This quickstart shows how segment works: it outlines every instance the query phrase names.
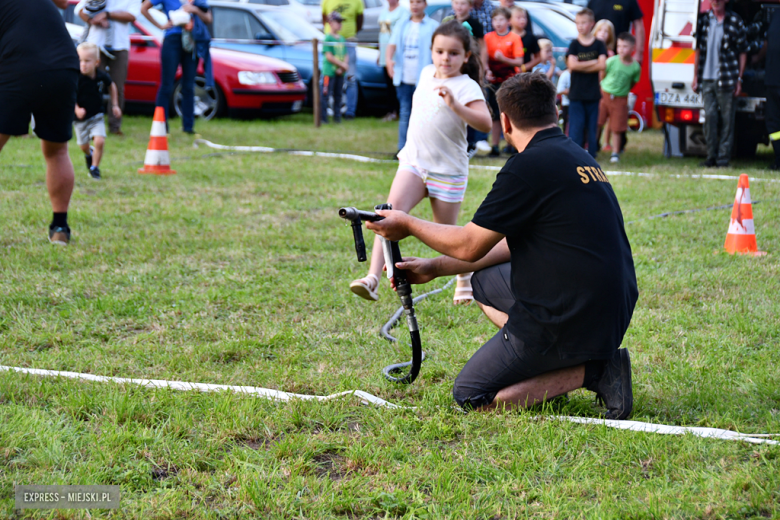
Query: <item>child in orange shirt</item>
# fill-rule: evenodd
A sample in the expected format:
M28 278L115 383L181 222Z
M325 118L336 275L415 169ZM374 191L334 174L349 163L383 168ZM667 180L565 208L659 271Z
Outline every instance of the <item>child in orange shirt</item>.
M523 64L523 40L509 29L510 12L502 6L494 10L492 14L492 23L494 31L487 33L484 38L488 56L488 69L486 73L486 78L489 83L487 90L487 99L493 121L491 135L492 149L489 155L493 157L500 156L499 145L501 134L500 113L496 97L496 93L503 82L515 75Z

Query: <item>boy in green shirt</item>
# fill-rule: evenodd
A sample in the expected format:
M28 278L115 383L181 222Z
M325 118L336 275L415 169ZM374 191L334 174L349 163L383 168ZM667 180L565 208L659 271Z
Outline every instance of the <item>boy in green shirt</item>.
M328 107L332 95L333 101L332 108L335 123L341 123L341 103L345 74L349 67L349 60L347 54L344 36L340 34L342 27L343 18L337 10L330 14L328 21L331 31L325 37L323 47L323 64L322 71L323 77L322 100L322 114L321 119L323 123L328 123Z
M607 60L605 75L601 83L602 95L598 121L600 134L608 118L610 123L610 129L612 133L612 153L610 163L618 163L624 134L627 130L628 116L628 95L632 87L639 81L641 73L641 67L633 58L635 46L635 38L629 33L625 32L618 35L617 54Z

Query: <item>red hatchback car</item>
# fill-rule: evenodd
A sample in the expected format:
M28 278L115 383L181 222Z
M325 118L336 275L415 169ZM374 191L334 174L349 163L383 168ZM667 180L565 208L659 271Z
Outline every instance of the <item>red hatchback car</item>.
M285 115L300 111L307 91L295 67L281 60L231 50L211 48L211 56L215 87L206 89L202 63L198 69L195 88L195 115L206 120L219 116L243 117L255 115ZM131 26L131 47L129 55L128 76L125 86L126 109L139 108L154 106L161 76L160 53L163 36L162 32L141 15ZM70 0L69 7L62 13L66 22L81 26L85 23L73 12L79 0ZM171 104L179 115L181 99L180 86L177 79ZM156 10L149 10L153 15L162 17L161 23L167 22L165 15ZM71 26L71 34L78 31Z

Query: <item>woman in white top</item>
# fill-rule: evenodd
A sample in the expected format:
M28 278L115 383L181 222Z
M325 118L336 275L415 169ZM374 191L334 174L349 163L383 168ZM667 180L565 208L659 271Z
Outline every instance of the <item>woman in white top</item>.
M481 72L478 51L468 30L456 20L442 25L433 33L431 49L433 64L423 68L413 97L406 144L398 154L399 166L387 200L396 209L409 212L426 196L430 198L434 219L438 223L455 224L467 185L468 165L466 129L468 125L484 132L491 128L491 118L479 83ZM376 300L379 280L384 264L381 242L378 236L375 240L369 273L366 277L354 281L349 285L352 291L365 299ZM470 275L459 275L456 302L471 302Z

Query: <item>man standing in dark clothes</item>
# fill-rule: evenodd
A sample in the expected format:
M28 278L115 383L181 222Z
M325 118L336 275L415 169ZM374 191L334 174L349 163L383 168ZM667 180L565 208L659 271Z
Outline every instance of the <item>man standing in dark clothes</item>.
M765 76L766 100L765 121L769 139L774 151L775 157L774 162L769 169L780 170L780 7L764 8L768 10L762 14L762 19L751 25L751 29L755 27L756 31L763 36L764 43L755 61L759 61L765 57Z
M67 143L71 138L79 70L79 60L72 40L57 9L67 7L67 0L51 0L0 1L0 106L0 151L11 136L25 135L28 131L31 115L35 117L35 132L42 141L42 150L47 166L46 181L53 211L53 219L49 229L49 239L53 244L68 245L71 233L67 221L67 212L74 184L74 169L68 154Z
M636 43L635 59L641 63L643 60L643 55L645 47L645 32L643 18L643 13L636 0L589 0L587 7L593 11L595 16L596 21L604 19L608 20L612 22L615 30L615 36L624 32L630 32L633 26Z
M464 409L486 410L501 406L526 407L582 387L592 390L606 404L608 419L626 419L633 407L629 350L618 348L628 327L638 295L634 265L618 201L605 174L589 154L562 134L557 126L556 89L542 73L518 74L504 83L498 93L504 136L518 151L497 175L494 185L470 223L463 227L437 224L414 218L400 211L379 211L386 219L366 226L389 240L399 240L411 235L446 256L430 259L407 258L396 267L408 270L411 283L425 283L439 276L473 271L474 298L491 321L502 329L473 355L456 379L452 395Z
M707 158L699 165L705 167L728 167L731 158L735 132L734 124L737 105L736 98L740 96L747 55L746 31L743 21L735 12L726 10L727 0L710 0L711 10L698 17L696 33L697 40L692 91L701 92L705 111L704 134L707 147Z

